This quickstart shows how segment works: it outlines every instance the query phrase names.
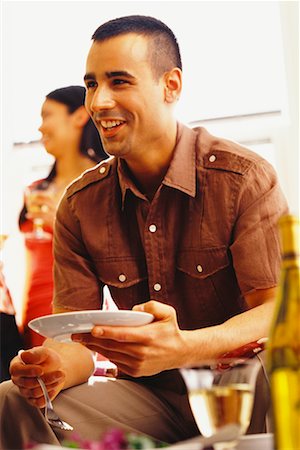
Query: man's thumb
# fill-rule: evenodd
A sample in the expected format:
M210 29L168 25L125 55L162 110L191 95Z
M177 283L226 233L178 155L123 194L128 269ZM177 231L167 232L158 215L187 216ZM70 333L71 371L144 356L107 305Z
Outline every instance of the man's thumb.
M175 309L171 306L170 305L159 302L152 300L142 304L135 305L133 308L134 311L141 311L150 313L154 315L156 320L161 320L166 319L170 317L176 317L176 313Z
M47 358L48 356L45 352L45 347L36 347L29 350L19 350L18 355L25 364L40 364L44 362Z

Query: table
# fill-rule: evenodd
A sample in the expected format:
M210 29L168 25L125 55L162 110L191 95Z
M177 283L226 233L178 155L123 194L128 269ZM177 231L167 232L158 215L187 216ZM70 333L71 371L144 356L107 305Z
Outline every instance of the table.
M265 433L263 434L247 435L243 437L239 440L238 444L235 448L235 450L274 450L273 438L273 434L269 433ZM165 448L165 450L200 450L199 445L197 438L193 438L188 440L175 444ZM61 447L44 444L37 445L33 450L61 450L66 447ZM147 450L153 450L152 448Z

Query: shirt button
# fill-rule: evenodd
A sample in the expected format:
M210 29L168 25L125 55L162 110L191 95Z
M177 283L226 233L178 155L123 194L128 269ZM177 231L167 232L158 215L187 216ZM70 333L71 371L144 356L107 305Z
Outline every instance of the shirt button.
M201 265L199 265L201 264L197 265L197 270L200 274L203 270L203 269Z
M151 224L149 227L149 231L152 233L155 233L157 229L156 225L155 224Z
M102 166L101 166L99 170L100 175L101 174L104 174L106 170L106 167Z
M120 274L118 278L120 282L122 282L126 281L127 278L126 277L124 274Z
M209 158L210 163L211 162L215 162L216 160L216 156L212 154Z
M159 291L161 290L161 285L159 283L155 283L157 284L154 284L153 289L154 287L154 290L158 292Z

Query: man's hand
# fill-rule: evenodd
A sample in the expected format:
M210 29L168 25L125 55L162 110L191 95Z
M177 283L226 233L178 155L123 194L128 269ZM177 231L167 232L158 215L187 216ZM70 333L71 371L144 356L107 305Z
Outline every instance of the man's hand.
M138 327L104 326L95 326L90 333L78 334L71 335L73 340L81 343L86 346L91 350L98 352L106 357L112 362L116 364L121 372L136 377L153 375L162 371L175 368L185 364L185 360L187 353L187 343L185 339L185 333L179 329L175 309L168 305L154 301L150 301L146 303L134 306L133 310L138 311L145 311L153 314L155 318L153 322L147 325Z
M62 364L60 355L55 350L41 346L22 352L11 361L10 368L11 378L14 384L18 387L21 394L31 404L40 408L45 406L44 396L37 380L37 377L41 377L45 384L51 399L55 398L61 390L64 385L65 379L65 374L62 368Z

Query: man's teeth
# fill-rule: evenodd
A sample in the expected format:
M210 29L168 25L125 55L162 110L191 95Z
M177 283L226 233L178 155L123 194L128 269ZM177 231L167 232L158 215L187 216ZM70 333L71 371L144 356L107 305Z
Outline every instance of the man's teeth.
M101 126L107 129L112 128L119 125L123 123L122 121L101 121Z

